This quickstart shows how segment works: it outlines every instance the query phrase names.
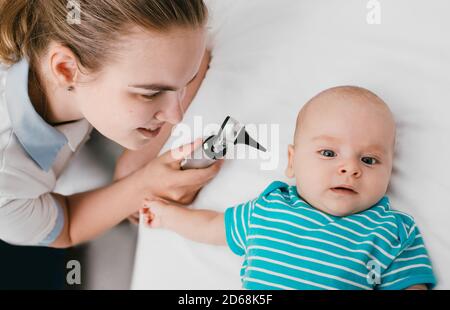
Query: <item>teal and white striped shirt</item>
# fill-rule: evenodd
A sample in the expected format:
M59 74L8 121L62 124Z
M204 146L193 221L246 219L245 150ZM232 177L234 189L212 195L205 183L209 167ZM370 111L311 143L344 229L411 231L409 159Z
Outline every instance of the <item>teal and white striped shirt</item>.
M244 289L404 289L417 284L425 284L432 288L436 283L429 258L420 232L411 216L391 209L388 197L384 197L374 206L360 213L342 217L333 216L314 208L299 197L295 186L290 186L282 182L273 182L259 197L249 202L227 209L225 213L225 226L228 245L234 253L245 258L241 270L241 278Z

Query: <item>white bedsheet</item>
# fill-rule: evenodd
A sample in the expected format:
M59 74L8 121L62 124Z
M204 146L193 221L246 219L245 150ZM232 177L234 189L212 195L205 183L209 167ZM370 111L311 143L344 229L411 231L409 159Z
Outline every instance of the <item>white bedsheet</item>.
M212 13L211 26L213 57L210 70L198 95L185 117L184 123L192 127L194 116L202 116L204 124L220 122L229 114L243 123L258 124L279 124L280 138L279 161L274 171L260 171L261 160L235 160L226 162L219 176L204 188L192 207L223 210L228 206L254 198L273 180L285 180L284 171L287 160L287 145L291 142L297 112L308 99L320 91L332 86L348 84L363 86L379 94L390 106L396 118L398 129L398 144L393 176L389 193L393 206L414 216L423 234L439 283L437 288L450 289L450 226L447 222L450 218L450 121L450 41L447 36L450 25L450 2L446 0L381 0L381 25L367 24L366 16L369 12L366 0L217 0L208 2ZM241 258L234 256L227 248L196 244L165 230L151 230L140 227L132 289L240 289L239 275ZM172 137L164 149L171 148L180 137ZM272 141L266 141L271 149L277 149Z

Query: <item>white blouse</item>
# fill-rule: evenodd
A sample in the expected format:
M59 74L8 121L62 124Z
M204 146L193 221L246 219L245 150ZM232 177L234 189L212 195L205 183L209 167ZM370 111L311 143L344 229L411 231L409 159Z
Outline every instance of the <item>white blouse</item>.
M0 64L0 239L11 244L47 246L53 243L59 235L64 225L64 219L63 212L52 194L62 172L74 155L89 138L92 127L85 119L53 127L44 121L35 110L28 96L28 80L29 66L25 59L9 67Z

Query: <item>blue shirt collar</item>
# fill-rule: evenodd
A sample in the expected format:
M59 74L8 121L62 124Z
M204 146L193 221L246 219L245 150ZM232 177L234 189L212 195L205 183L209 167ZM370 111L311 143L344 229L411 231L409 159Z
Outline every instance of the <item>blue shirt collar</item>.
M5 93L8 111L13 130L20 143L28 154L38 165L43 170L48 172L52 166L61 148L68 143L66 136L50 125L36 112L30 100L28 93L28 81L29 63L24 59L9 68L7 76Z

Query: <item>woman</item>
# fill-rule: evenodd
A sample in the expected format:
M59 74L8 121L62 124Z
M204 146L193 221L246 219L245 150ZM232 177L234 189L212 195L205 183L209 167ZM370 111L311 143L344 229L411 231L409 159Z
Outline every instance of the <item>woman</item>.
M72 246L91 239L110 228L141 208L144 198L170 200L184 204L192 201L199 190L216 175L220 168L220 163L206 169L186 171L179 170L180 161L200 145L200 141L178 150L156 157L167 138L173 125L180 122L206 72L208 61L205 51L207 10L201 0L134 0L70 1L77 4L69 10L67 0L0 0L0 59L2 63L0 93L0 240L19 245L37 245L61 248ZM99 189L66 197L52 192L63 169L88 137L92 127L129 150L118 160L114 184Z

